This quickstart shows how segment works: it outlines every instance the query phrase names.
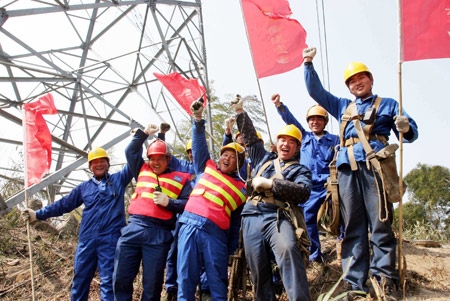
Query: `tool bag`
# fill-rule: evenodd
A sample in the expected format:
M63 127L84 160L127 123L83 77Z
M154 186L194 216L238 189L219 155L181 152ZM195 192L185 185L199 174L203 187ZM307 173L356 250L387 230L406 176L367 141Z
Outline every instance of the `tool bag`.
M369 143L360 122L359 118L352 118L353 122L360 141L366 153L366 159L368 168L373 170L377 184L380 200L381 202L381 194L384 198L392 203L396 203L400 201L404 193L405 189L400 194L399 179L395 158L395 151L400 147L396 144L388 145L376 153L372 148ZM357 116L356 103L352 102L348 108L350 111L352 116ZM381 185L377 182L381 179Z
M317 218L317 222L319 229L328 233L334 236L339 236L340 210L340 199L339 194L336 161L338 151L335 149L334 159L329 163L330 175L324 185L327 191L325 199L318 211Z
M402 199L406 186L406 185L403 181L403 193L400 193L399 181L400 179L398 174L396 161L395 156L395 151L399 148L398 144L391 144L382 149L376 153L376 157L380 164L381 173L379 173L382 180L383 186L387 194L388 200L393 203L397 203Z

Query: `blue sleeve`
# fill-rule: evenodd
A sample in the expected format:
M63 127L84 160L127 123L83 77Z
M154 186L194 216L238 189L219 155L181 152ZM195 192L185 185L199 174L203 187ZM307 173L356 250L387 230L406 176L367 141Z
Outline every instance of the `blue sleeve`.
M299 128L302 133L303 137L305 134L305 130L303 126L301 124L293 115L290 111L287 106L282 103L278 108L277 106L277 111L282 118L282 119L287 125L292 124Z
M418 131L418 127L415 121L412 117L408 115L404 109L402 109L402 115L407 117L409 121L410 129L408 132L403 134L403 142L408 143L414 142L418 138L419 134ZM398 140L399 136L399 132L397 130L395 125L395 121L393 119L392 129ZM396 105L395 107L394 116L398 116L400 111L398 102L395 101Z
M184 185L182 190L178 198L176 199L169 199L169 203L167 207L167 209L173 212L177 213L181 213L183 212L187 202L190 194L192 191L192 186L190 181L188 180Z
M226 135L228 134L224 133L222 144L222 146L224 146L228 144L233 142L232 135L233 134Z
M70 193L59 200L37 211L36 210L36 215L37 219L42 220L52 217L62 216L63 214L68 213L72 211L77 208L83 204L82 194L83 188L85 181L74 188Z
M195 174L194 167L193 163L189 161L184 159L180 159L175 156L172 155L171 159L168 166L171 171L175 171L192 174Z
M120 182L119 185L123 187L125 187L129 184L133 177L133 174L128 164L125 164L125 165L119 173Z
M140 129L138 129L132 138L131 142L128 145L125 150L126 160L129 167L134 178L137 180L140 170L142 166L145 162L142 156L143 152L143 145L148 137L148 135Z
M198 175L204 171L206 167L206 164L210 157L206 139L205 124L205 120L201 119L203 120L193 122L192 133L192 149L194 168L195 174Z
M341 123L341 117L345 111L346 108L351 101L350 99L344 98L340 98L333 95L329 92L324 89L318 76L312 64L304 64L304 77L307 90L309 94L317 103L323 107L337 120Z

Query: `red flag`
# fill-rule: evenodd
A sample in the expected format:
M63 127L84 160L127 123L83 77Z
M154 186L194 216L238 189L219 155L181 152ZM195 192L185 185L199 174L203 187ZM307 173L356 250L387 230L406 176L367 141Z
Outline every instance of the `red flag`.
M307 47L306 42L306 32L300 23L294 19L290 19L291 11L288 1L254 0L242 0L242 7L255 69L258 78L265 77L286 72L300 66L303 61L302 53L303 49Z
M186 112L190 115L191 113L190 106L193 101L197 100L202 97L204 101L204 105L206 105L206 89L202 86L201 86L196 78L190 79L186 79L177 72L174 72L167 75L157 74L159 73L153 73L155 77L159 80L177 101Z
M414 1L406 0L402 0L401 5L402 13L401 20L403 60L408 61L428 59L446 58L450 57L450 0L418 0Z
M45 114L56 114L57 111L51 94L47 94L34 102L28 103L23 105L24 114L25 130L24 147L26 155L26 173L27 185L29 186L40 182L44 174L48 173L51 163L51 155L52 141L51 134L42 115Z

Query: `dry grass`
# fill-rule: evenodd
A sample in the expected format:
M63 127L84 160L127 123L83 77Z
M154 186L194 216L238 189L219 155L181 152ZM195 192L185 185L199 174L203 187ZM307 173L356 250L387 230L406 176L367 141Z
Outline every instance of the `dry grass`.
M39 222L31 226L31 237L32 241L35 291L36 300L69 300L72 275L73 271L73 256L76 246L77 240L75 236L67 235L63 237L45 222ZM19 218L19 214L14 210L6 216L0 217L0 282L0 299L13 301L24 300L31 300L32 294L27 236L25 223ZM403 253L406 259L407 267L407 281L403 292L407 300L450 300L450 245L442 245L438 248L429 248L417 246L405 240L403 244ZM319 295L329 291L338 280L342 273L340 263L336 256L336 250L335 239L328 237L323 237L322 248L327 257L325 264L313 264L309 266L307 271L312 299L316 301ZM91 284L90 300L99 300L99 281L97 276ZM139 300L142 288L139 275L135 282L134 300ZM248 291L245 296L239 295L239 300L252 300L251 284L248 282ZM342 293L343 288L340 284L332 296ZM278 300L288 300L283 293Z

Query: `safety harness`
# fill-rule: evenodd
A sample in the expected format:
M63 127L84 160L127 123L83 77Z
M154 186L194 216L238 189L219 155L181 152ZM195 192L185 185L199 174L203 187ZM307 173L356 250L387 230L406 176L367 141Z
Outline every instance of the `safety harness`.
M366 153L366 159L367 169L373 171L375 180L376 181L379 200L380 204L379 209L379 218L381 222L386 222L389 218L388 202L389 198L387 188L392 186L389 180L386 179L387 172L392 173L392 171L384 171L383 164L385 161L380 162L380 160L385 159L391 155L395 166L394 152L399 146L396 144L389 145L386 137L382 135L374 135L370 134L374 125L375 121L369 125L362 127L356 104L355 102L351 102L348 107L342 118L342 122L340 127L341 141L341 146L346 146L348 152L351 168L353 171L358 169L353 152L353 145L359 142L361 143ZM352 122L359 138L351 138L344 141L343 134L345 127L350 119ZM370 145L368 140L378 140L386 146L382 150L376 153ZM381 97L377 97L373 106L377 111L381 101ZM383 215L382 208L385 210ZM394 176L395 181L395 174L390 176Z
M372 135L370 134L372 130L375 123L375 119L371 124L367 124L362 128L360 121L360 116L357 111L356 102L351 102L348 106L342 117L342 120L340 126L340 147L347 147L347 151L350 163L351 169L354 171L358 169L358 167L355 158L354 159L353 145L359 142L361 142L366 152L367 158L368 159L367 164L368 169L370 169L369 161L371 158L371 154L374 152L370 146L367 141L370 140L378 140L383 143L387 145L387 138L382 135ZM351 137L351 138L344 140L344 132L347 125L348 121L353 121L356 130L358 135L358 138ZM377 97L373 105L376 114L382 99L381 97ZM368 152L367 146L372 150Z
M337 170L336 163L338 150L336 148L333 159L329 165L330 176L328 177L327 181L324 185L327 191L325 199L318 211L317 218L317 224L320 229L329 233L332 235L337 236L339 235L340 213L340 206L338 185Z
M255 206L256 206L258 202L262 202L278 205L277 214L277 231L279 231L280 214L284 214L288 219L294 228L297 240L297 244L302 254L303 261L306 268L309 263L309 253L310 240L306 230L306 224L304 218L302 209L299 206L293 205L288 202L283 202L275 199L271 190L268 190L262 193L256 193L254 190L248 200ZM271 161L267 161L258 171L256 176L260 176L271 164L273 162L275 173L270 179L285 179L281 172L298 161L292 161L285 163L283 167L281 167L279 159L277 158Z

